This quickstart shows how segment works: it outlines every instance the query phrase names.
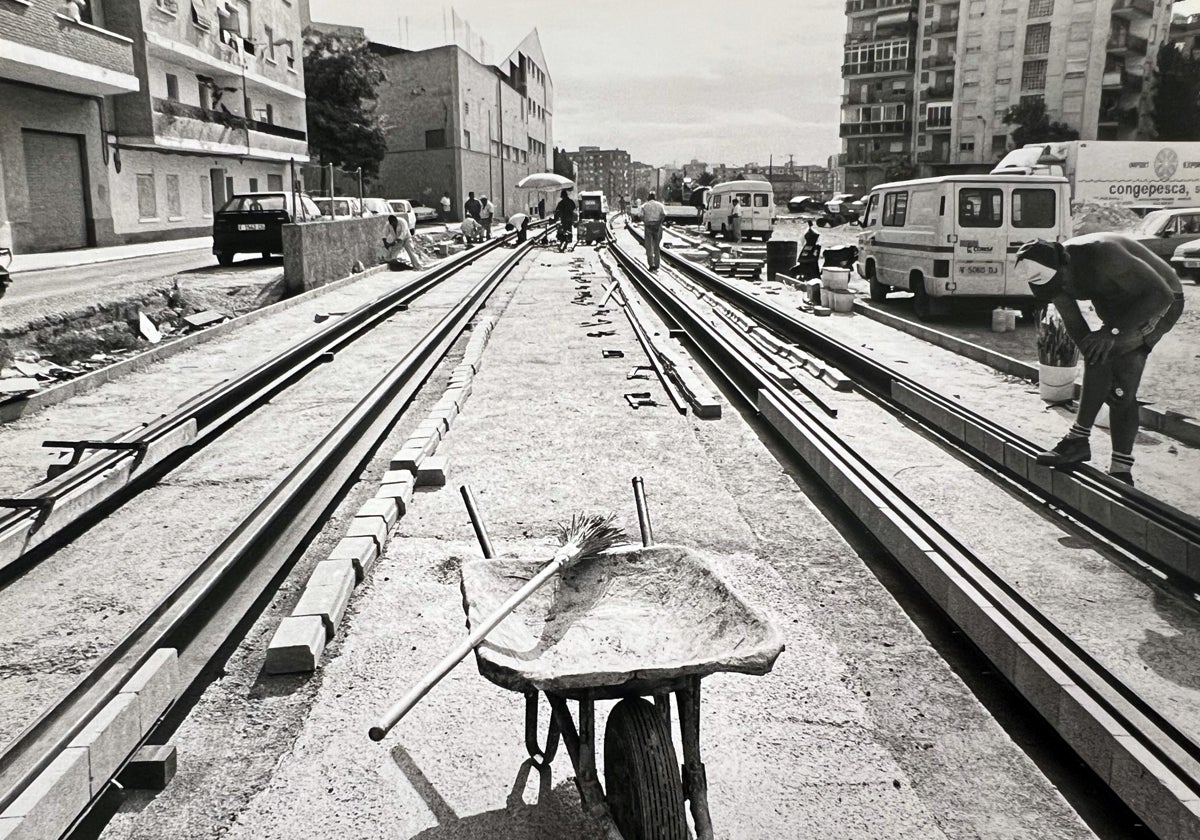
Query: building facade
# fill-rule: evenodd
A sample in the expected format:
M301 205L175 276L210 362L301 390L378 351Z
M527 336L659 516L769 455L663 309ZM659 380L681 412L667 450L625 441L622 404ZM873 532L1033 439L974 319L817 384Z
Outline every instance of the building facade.
M387 79L378 92L377 110L387 126L387 152L372 192L386 198L403 198L436 208L444 192L451 196L454 219L461 219L467 192L489 196L503 217L536 204L540 195L515 186L525 175L552 170L554 92L536 29L499 65L484 64L456 44L415 51L375 44L371 47L381 56Z
M86 11L55 0L29 0L20 3L0 2L0 158L0 246L22 253L116 244L111 196L112 151L105 139L106 97L138 90L133 41L113 30L106 20L104 4L96 3Z
M1149 80L1157 50L1169 37L1171 3L1157 0L848 0L841 160L846 191L861 192L885 180L916 175L987 171L1010 147L1012 127L1003 121L1009 107L1033 100L1042 101L1050 118L1078 131L1081 139L1141 139L1149 104Z
M112 178L115 233L125 242L199 235L211 232L212 215L232 194L290 188L292 164L300 165L308 161L302 47L303 25L299 8L286 0L106 0L112 27L133 39L141 90L115 98L110 131L121 161Z
M605 150L595 146L580 146L578 151L566 153L575 168L576 190L600 190L614 203L622 196L628 196L631 191L630 172L631 158L628 152L618 149Z

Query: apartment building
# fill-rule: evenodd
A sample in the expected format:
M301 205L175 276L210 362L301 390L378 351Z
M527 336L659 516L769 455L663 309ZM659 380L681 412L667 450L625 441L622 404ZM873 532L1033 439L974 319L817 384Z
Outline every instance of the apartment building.
M1034 98L1043 102L1051 119L1074 127L1083 139L1139 139L1139 123L1149 106L1148 81L1158 47L1169 38L1171 0L848 0L841 162L847 191L858 192L896 176L986 171L1009 148L1012 127L1002 121L1009 107Z
M105 97L138 90L140 83L135 71L133 42L107 25L102 2L84 9L56 0L24 0L20 2L0 2L0 156L0 246L22 253L117 244L110 200L113 152L105 139Z
M629 166L629 178L630 188L628 193L630 200L635 199L646 200L649 192L655 190L657 186L657 170L654 166L638 161L632 161Z
M604 150L597 146L580 146L578 151L566 153L575 168L577 190L600 190L612 201L616 201L622 196L628 196L631 191L630 171L631 157L627 151L616 149Z
M290 166L308 161L302 55L302 25L300 8L291 0L104 0L110 25L133 40L141 90L115 97L109 129L119 160L111 179L114 224L118 237L127 242L201 235L211 231L213 211L234 193L291 188Z
M374 43L371 48L381 57L388 80L379 88L377 109L387 126L387 152L372 192L391 198L404 198L436 207L444 191L452 196L454 217L460 219L467 192L489 195L501 215L509 215L536 203L538 196L515 186L525 175L552 170L554 89L538 34L535 29L498 65L484 63L456 43L416 51Z

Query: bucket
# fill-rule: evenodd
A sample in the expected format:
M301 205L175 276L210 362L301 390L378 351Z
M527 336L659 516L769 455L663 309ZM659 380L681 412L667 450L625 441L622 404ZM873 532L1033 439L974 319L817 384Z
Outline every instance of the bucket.
M1005 309L1006 319L1006 323L1007 331L1016 331L1017 327L1017 320L1018 314L1017 310L1009 309Z
M832 293L829 289L822 287L820 290L820 305L824 307L832 309Z
M1076 366L1064 367L1039 363L1039 392L1042 399L1049 403L1056 403L1067 402L1073 398L1076 374L1077 370Z
M853 309L853 304L856 296L854 292L843 290L829 290L830 302L830 307L834 312L845 313L850 313Z
M1008 331L1008 325L1007 310L1000 308L996 308L992 310L992 317L991 330L995 333L1002 333Z
M822 271L822 283L825 288L830 290L843 291L847 290L849 285L850 273L849 269L833 268L824 268Z
M768 281L774 281L777 273L781 271L786 273L797 261L798 243L789 241L767 241L766 246L766 265Z

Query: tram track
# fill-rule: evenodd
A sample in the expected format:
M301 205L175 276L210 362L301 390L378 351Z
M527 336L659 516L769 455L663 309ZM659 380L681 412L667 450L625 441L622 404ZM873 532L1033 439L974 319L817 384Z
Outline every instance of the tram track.
M827 358L833 356L839 368L857 379L868 369L877 382L859 380L861 393L884 406L897 381L850 352L824 354L820 338L809 338L789 314L664 251L662 260L688 279L687 285L649 272L614 241L612 251L641 294L685 333L689 346L751 410L759 414L794 454L815 471L873 536L956 624L1110 788L1162 838L1194 837L1200 829L1200 744L1110 669L963 542L838 433L825 412L765 371L760 359L714 323L720 321L687 286L692 284L734 305L783 337ZM900 384L921 394L910 380Z
M0 813L17 802L55 767L81 732L112 708L131 676L170 650L179 670L172 700L207 671L241 625L267 602L281 576L322 526L423 385L506 276L525 258L540 236L484 268L480 279L466 278L471 283L424 334L413 340L401 357L314 446L293 462L286 475L202 560L187 571L110 646L78 676L64 692L0 749ZM225 382L201 396L216 398L189 400L177 414L192 414L180 422L196 424L197 414L205 418L204 428L214 435L280 392L298 373L286 371L285 358L295 361L306 371L321 364L321 356L348 345L395 314L399 308L488 254L504 240L500 240L356 310L325 329L238 378L236 388ZM92 793L80 817L96 804L110 779L121 767L117 764ZM135 457L134 451L121 450L104 454L99 460ZM143 722L138 744L152 736L153 726ZM168 434L171 427L159 423L153 433ZM185 444L198 451L197 438ZM79 466L95 467L88 459ZM131 749L121 754L123 765ZM76 532L74 541L87 539Z

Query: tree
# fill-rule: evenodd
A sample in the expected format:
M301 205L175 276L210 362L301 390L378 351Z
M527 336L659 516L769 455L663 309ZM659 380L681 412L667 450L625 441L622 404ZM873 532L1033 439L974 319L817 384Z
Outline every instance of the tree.
M574 165L565 149L553 148L553 172L570 180L574 180L575 176L574 171Z
M377 87L387 79L378 58L370 51L366 39L329 34L310 30L305 35L304 69L309 150L322 165L332 164L349 172L361 167L365 179L375 178L387 150L384 126L375 111Z
M1163 44L1158 53L1154 72L1155 88L1151 101L1154 125L1157 131L1158 139L1168 141L1188 141L1200 139L1200 114L1197 109L1200 104L1200 63L1169 44Z
M1063 122L1051 121L1046 111L1044 100L1039 98L1025 100L1008 108L1003 119L1004 123L1015 127L1012 133L1012 140L1017 149L1031 143L1071 141L1079 139L1079 132Z

